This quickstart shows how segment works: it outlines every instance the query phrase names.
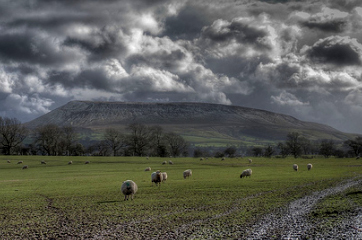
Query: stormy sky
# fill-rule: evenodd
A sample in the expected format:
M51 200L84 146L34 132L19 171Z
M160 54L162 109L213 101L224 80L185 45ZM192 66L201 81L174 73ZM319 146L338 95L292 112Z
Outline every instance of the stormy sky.
M265 0L194 0L190 1L150 0L107 0L101 1L61 0L34 0L14 1L0 0L0 116L16 118L23 122L29 121L73 100L167 102L178 102L182 101L215 103L251 107L291 115L302 120L323 123L345 132L362 133L362 2L358 0L311 0L307 1Z

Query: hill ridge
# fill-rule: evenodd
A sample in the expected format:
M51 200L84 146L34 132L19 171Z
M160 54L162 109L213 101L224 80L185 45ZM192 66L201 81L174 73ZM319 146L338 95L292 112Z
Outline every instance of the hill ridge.
M185 135L193 134L207 136L206 132L217 132L235 139L240 139L246 136L261 139L279 140L285 138L287 132L296 131L312 136L314 138L326 138L342 140L347 139L350 135L339 131L327 125L311 122L302 121L292 116L264 110L232 105L228 105L209 103L185 102L116 102L91 101L80 101L74 100L56 109L25 124L30 128L35 128L42 125L49 124L55 124L60 126L69 125L79 128L85 128L101 130L107 127L124 127L134 122L150 125L159 125L164 127L168 130L172 130Z

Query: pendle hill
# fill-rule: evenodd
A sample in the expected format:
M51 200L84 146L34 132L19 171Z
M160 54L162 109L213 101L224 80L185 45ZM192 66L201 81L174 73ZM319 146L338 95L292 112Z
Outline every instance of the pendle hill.
M99 137L106 128L117 128L126 131L127 126L133 123L138 123L146 125L157 125L162 127L166 132L170 131L178 133L191 143L197 145L215 145L238 144L255 145L283 141L289 132L297 132L311 140L320 140L324 139L342 141L354 138L354 134L344 133L326 125L312 122L301 121L291 116L257 109L235 106L217 104L180 102L174 103L152 103L130 102L105 102L83 101L72 101L56 109L25 124L30 129L49 124L54 124L60 126L72 126L82 133L82 137L92 138Z

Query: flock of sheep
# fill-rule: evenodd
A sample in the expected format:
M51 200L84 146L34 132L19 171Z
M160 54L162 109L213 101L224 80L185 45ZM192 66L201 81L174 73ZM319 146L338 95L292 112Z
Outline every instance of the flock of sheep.
M131 180L127 180L122 183L121 190L125 197L124 200L129 200L129 196L131 196L132 201L133 200L135 192L136 193L138 189L138 188L137 184L133 181ZM168 176L166 172L161 172L160 170L156 170L158 171L152 173L151 176L151 182L156 184L156 186L160 186L161 183L167 180ZM192 176L192 169L188 169L183 172L183 175L184 179L185 179ZM147 167L144 171L151 171L151 167ZM174 163L169 163L172 164Z
M128 200L130 195L132 200L133 200L134 196L138 189L138 188L137 184L133 181L131 180L127 180L122 183L121 190L125 197L124 200ZM151 176L151 182L156 184L156 186L160 186L161 182L163 182L167 180L167 173L165 172L161 172L160 170L156 170L158 171L152 173ZM240 178L247 177L251 177L252 173L252 169L246 169L241 173ZM185 179L192 176L192 169L188 169L183 172L183 175L184 179ZM313 165L310 163L308 163L307 166L308 171L312 169ZM293 164L293 169L298 172L298 166L297 164ZM151 167L147 167L144 171L151 171ZM249 163L252 163L252 159L248 159ZM161 164L166 164L167 162L165 161ZM171 161L168 163L173 164ZM204 159L199 159L202 160Z
M133 181L131 180L127 180L123 182L121 187L121 191L125 196L124 200L128 200L130 195L132 200L133 200L134 196L138 189L138 188L137 184ZM160 170L156 170L158 171L152 173L151 176L151 182L156 184L156 186L160 186L161 182L162 182L166 181L168 176L166 172L161 172ZM241 173L240 178L247 177L251 177L252 173L252 169L246 169ZM183 175L184 179L185 179L192 176L192 169L188 169L183 172ZM310 163L308 163L307 166L308 171L312 169L313 165ZM293 164L293 169L298 172L298 166L297 164ZM151 171L151 167L147 167L144 171ZM21 168L23 169L27 169L29 165L25 165ZM248 163L252 163L252 159L248 159ZM73 164L73 162L69 160L68 165ZM46 164L46 162L41 160L41 164ZM24 161L20 161L16 164L22 164L23 162ZM173 164L173 162L169 160L168 164ZM89 164L91 162L87 161L86 160L85 164ZM167 163L165 160L162 164L163 165ZM203 161L203 158L199 159ZM9 159L7 162L10 163Z

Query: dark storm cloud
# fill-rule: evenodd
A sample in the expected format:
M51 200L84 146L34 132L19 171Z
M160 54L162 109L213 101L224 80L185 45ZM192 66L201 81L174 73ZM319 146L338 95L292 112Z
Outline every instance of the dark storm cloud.
M234 19L230 22L225 22L220 20L216 21L210 26L203 29L201 38L216 44L221 43L229 42L233 40L237 41L238 43L245 44L253 45L260 49L270 49L271 47L266 43L262 40L269 34L263 30L255 28L256 27L251 26L247 23L243 22L243 19Z
M337 19L332 21L326 22L319 22L314 20L310 20L300 23L304 26L313 29L317 29L323 31L335 33L339 33L344 31L346 28L348 24L347 25L347 20L337 20Z
M142 101L190 101L242 105L292 114L305 120L311 120L338 125L338 121L347 120L348 116L362 116L361 99L362 53L362 10L358 1L348 0L299 1L201 0L196 1L142 0L117 0L95 1L71 0L62 1L52 0L32 0L28 1L0 1L0 113L29 120L75 99L85 100Z
M213 21L209 14L204 6L192 5L193 4L188 4L180 10L178 14L169 17L165 19L165 30L162 35L169 36L173 39L182 39L191 40L198 37L200 35L201 29L205 26L209 25Z
M352 65L361 66L362 49L362 45L357 43L355 40L349 38L332 36L325 39L322 39L315 43L312 47L306 48L305 52L306 56L314 62L322 64L332 64L336 66L354 66Z

